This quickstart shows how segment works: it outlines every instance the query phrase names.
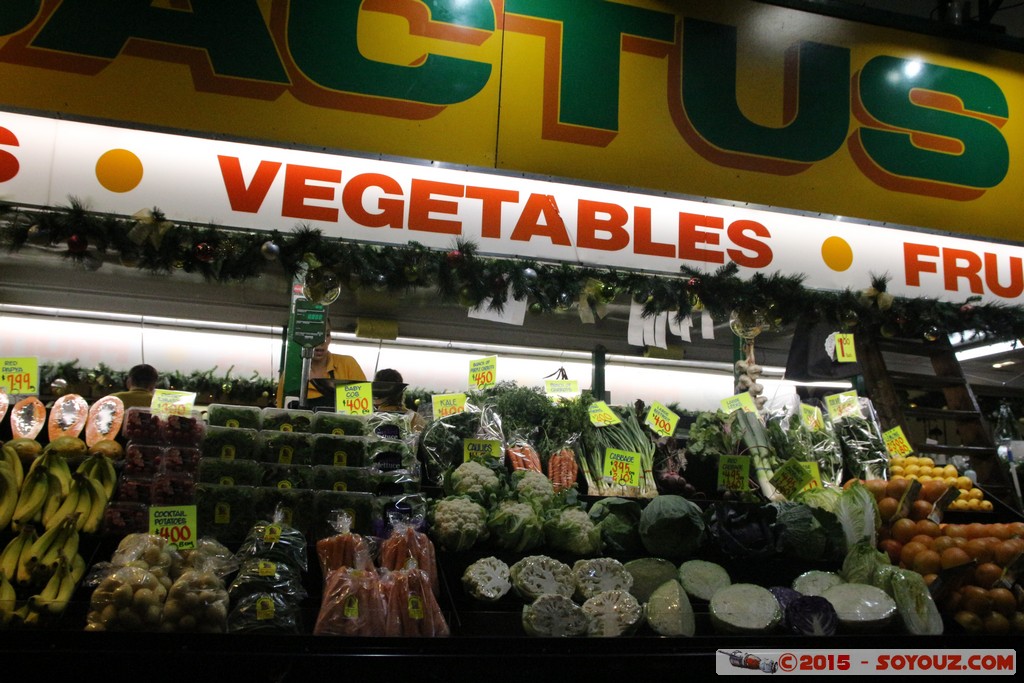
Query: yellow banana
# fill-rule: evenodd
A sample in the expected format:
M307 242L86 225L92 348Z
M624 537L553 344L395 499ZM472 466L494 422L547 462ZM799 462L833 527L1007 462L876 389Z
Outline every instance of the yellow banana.
M49 520L44 518L44 527L48 529L55 524L59 523L69 515L81 511L81 508L87 508L88 500L82 500L87 494L80 481L81 475L76 474L73 475L71 484L69 488L67 496Z
M76 517L70 516L65 518L58 524L42 533L34 544L30 552L30 570L38 576L50 576L61 559L61 553L69 542L69 534L74 536L74 552L77 552L78 534L76 527Z
M13 617L17 604L17 596L13 584L7 579L6 575L0 574L0 627L9 624Z
M32 536L35 531L35 527L31 525L25 527L11 539L0 554L0 572L12 582L16 581L19 560L25 546L31 544L34 540Z
M25 585L30 584L32 580L32 574L29 562L32 547L38 538L38 534L34 525L28 525L22 533L26 533L26 538L20 549L17 567L15 574L15 583Z
M20 457L15 449L8 444L4 444L2 448L2 456L0 460L8 462L11 466L19 490L24 478L24 468Z
M91 477L85 477L84 484L89 490L89 496L91 500L91 505L85 519L80 528L82 532L91 534L98 532L102 524L106 507L108 502L108 497L105 490L100 482Z
M12 529L17 530L24 525L41 520L41 514L49 492L49 480L45 469L38 469L26 474L12 521Z
M75 553L71 561L70 574L70 578L73 579L76 584L83 579L87 568L85 561L81 554Z
M55 513L58 511L66 497L59 494L63 487L58 477L49 470L47 472L48 486L50 493L43 507L41 514L41 519L44 529L48 529L59 522L60 518L55 517Z
M67 560L61 558L52 575L38 594L29 598L30 611L40 612L45 610L51 614L59 614L64 611L73 592L74 585L69 579L69 564Z
M6 529L12 522L19 495L19 487L15 479L14 473L12 469L5 460L0 460L0 532Z

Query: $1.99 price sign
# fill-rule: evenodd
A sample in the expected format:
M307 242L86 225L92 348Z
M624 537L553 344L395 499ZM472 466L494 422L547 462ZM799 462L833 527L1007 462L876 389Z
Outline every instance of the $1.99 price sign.
M34 395L39 393L38 386L38 360L35 356L25 358L3 358L0 362L0 389L11 396L24 395Z
M492 387L497 383L496 378L496 374L497 356L491 356L484 358L471 360L469 368L469 386L474 388L480 390Z
M150 506L149 511L149 533L163 538L179 550L194 549L196 545L197 514L195 505L186 505L182 506Z
M638 487L641 475L640 453L608 448L605 455L603 477L611 479L614 485Z
M336 412L349 415L368 415L373 412L372 391L372 384L368 382L358 382L356 383L336 386Z

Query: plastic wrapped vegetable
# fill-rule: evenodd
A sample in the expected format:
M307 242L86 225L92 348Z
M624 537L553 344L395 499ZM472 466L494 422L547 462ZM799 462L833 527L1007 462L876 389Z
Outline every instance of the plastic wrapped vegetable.
M325 578L323 596L313 632L317 635L366 636L383 636L397 631L397 626L388 623L388 618L395 619L398 615L388 615L386 597L377 573L349 568L343 568L332 572Z
M602 557L577 560L572 566L575 588L574 598L582 602L601 592L611 590L621 590L630 591L633 584L633 578L621 562L613 558Z
M544 544L544 523L536 508L529 503L512 500L503 500L490 511L487 522L490 535L497 547L520 554L534 550Z
M353 532L351 528L352 518L347 512L342 510L334 512L331 523L335 530L335 534L319 539L316 543L316 550L322 573L325 576L335 570L345 567L370 571L375 568L373 559L374 549L371 541L364 536Z
M418 531L415 519L392 523L392 532L380 545L378 566L382 569L394 571L416 568L424 571L434 595L440 595L439 577L434 544L425 533Z
M91 595L85 631L155 631L159 629L162 617L163 605L167 595L167 587L151 572L138 566L129 565L115 568L104 576Z
M298 634L302 632L301 621L302 613L298 603L277 592L255 592L243 596L235 602L228 616L227 625L227 633L251 633Z
M168 592L163 606L160 630L164 632L221 633L226 631L229 606L228 593L223 581L212 569L199 567L185 571L175 581Z
M523 606L521 622L527 635L542 637L571 637L587 635L588 630L588 619L581 606L565 595L550 593L539 595L533 602Z
M848 397L844 397L830 413L835 431L842 450L845 469L849 478L863 479L887 479L889 455L884 443L878 418L870 399L853 395Z
M303 571L307 569L307 548L305 536L297 530L279 521L271 522L261 521L254 525L236 553L240 561L253 557L281 562L287 562Z
M456 552L468 550L489 537L487 525L487 510L478 503L467 497L455 496L441 499L435 502L431 510L431 533L442 546L451 551Z
M891 593L895 601L899 615L906 630L913 635L941 635L944 629L942 617L935 603L922 575L914 571L905 569L896 569L891 579Z
M601 554L602 548L601 531L585 511L575 507L568 507L561 510L547 519L544 526L544 531L547 544L552 549L576 556L589 556Z
M505 562L493 556L477 559L466 568L461 578L463 588L468 595L477 600L484 602L496 602L508 594L512 587L510 579L510 568Z
M612 637L628 635L635 631L643 619L643 607L632 594L625 590L611 590L599 592L587 599L582 605L582 609L587 618L587 632L588 636Z
M282 563L256 558L251 558L243 561L227 590L231 603L237 605L242 599L254 594L273 593L287 598L290 604L297 604L306 598L308 593L303 583L301 572L289 563Z
M431 586L431 577L422 569L413 567L398 571L385 573L380 582L386 598L386 635L410 637L446 637L451 633Z
M521 599L530 602L545 594L557 594L571 599L575 591L575 581L572 569L569 565L550 557L542 555L535 555L522 558L510 567L510 577L513 589Z
M696 631L696 619L692 605L686 592L676 580L670 579L654 589L646 603L646 622L654 632L662 636L693 636Z
M716 591L709 602L710 621L717 632L729 634L752 634L761 635L772 632L781 623L782 613L778 602L774 595L765 588L754 584L736 583Z

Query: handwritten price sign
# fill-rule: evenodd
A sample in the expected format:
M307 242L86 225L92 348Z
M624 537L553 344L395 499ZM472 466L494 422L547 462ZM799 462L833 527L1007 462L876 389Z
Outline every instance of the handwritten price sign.
M730 414L738 410L742 410L746 412L756 413L757 409L752 395L748 392L744 392L737 395L724 399L720 402L723 412Z
M464 412L466 406L467 396L462 392L457 394L440 394L432 396L433 417L436 419Z
M150 514L149 525L149 533L163 538L179 550L194 549L196 545L197 511L194 505L172 507L152 506L148 509Z
M190 392L156 389L150 405L151 414L159 416L175 416L184 417L191 416L196 396L196 392Z
M604 401L596 401L588 407L589 420L592 424L598 427L617 424L622 421L617 416Z
M859 397L856 391L855 390L829 395L825 397L826 406L830 419L834 422L843 417L861 414Z
M913 453L913 449L906 437L900 426L897 426L883 433L883 438L886 449L890 456L908 456Z
M489 388L493 386L497 383L496 376L496 368L497 360L496 356L491 356L486 358L470 360L469 377L469 386L474 387L478 390Z
M349 415L368 415L373 412L372 391L372 384L368 382L358 382L356 383L336 386L336 412Z
M835 336L835 347L836 361L840 363L856 363L857 359L854 341L854 335L849 333L837 333Z
M750 457L739 455L724 455L719 457L718 478L718 491L749 491L750 467Z
M640 453L625 451L617 449L608 448L605 455L603 476L610 479L614 484L622 486L638 487L641 475Z
M657 434L661 436L671 436L675 431L679 416L659 402L655 401L648 412L644 423L649 427Z
M557 402L561 400L575 398L581 395L578 380L545 380L545 393L552 401Z
M788 498L805 487L812 479L811 472L799 461L791 458L776 470L775 474L769 481L782 495Z
M501 458L504 454L504 449L501 442L496 440L470 439L464 439L463 444L463 449L464 461L486 461L487 458Z
M801 403L801 418L804 425L812 431L816 431L823 430L825 426L823 415L819 407Z
M38 384L39 375L38 368L38 360L35 356L27 358L5 358L0 361L0 389L9 395L35 395L39 393Z

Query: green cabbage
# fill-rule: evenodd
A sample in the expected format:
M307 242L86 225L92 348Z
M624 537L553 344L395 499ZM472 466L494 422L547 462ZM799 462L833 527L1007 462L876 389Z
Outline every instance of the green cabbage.
M703 543L706 530L706 524L700 507L682 496L670 494L664 494L653 498L643 510L640 520L639 529L642 544L650 555L672 559L679 559L687 557L695 553Z
M606 553L614 555L637 555L642 553L643 549L638 529L638 525L641 515L641 507L637 501L625 498L607 497L596 501L589 510L589 515L599 528Z

